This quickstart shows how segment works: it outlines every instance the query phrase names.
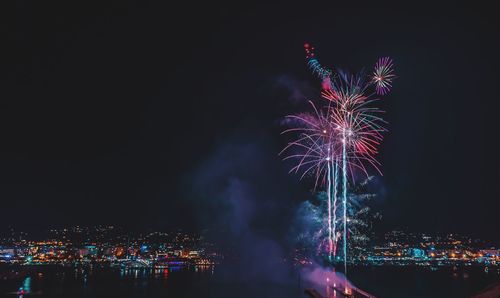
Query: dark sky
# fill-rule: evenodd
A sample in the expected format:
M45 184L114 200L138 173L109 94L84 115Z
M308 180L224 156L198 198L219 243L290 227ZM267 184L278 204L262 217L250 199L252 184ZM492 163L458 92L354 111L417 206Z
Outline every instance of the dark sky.
M379 56L391 56L395 60L398 76L393 92L384 98L384 107L390 130L382 146L380 158L384 175L377 183L380 194L376 204L384 215L383 224L386 228L401 227L423 231L460 231L486 237L498 237L500 197L497 112L500 107L497 84L500 67L499 22L493 7L424 4L400 5L371 1L369 5L344 1L298 2L285 1L264 4L232 2L220 3L212 2L175 4L163 1L17 1L15 6L3 9L0 78L0 173L1 226L35 227L70 224L114 223L147 227L197 226L196 192L205 190L194 187L201 168L215 156L221 160L220 150L234 143L254 144L266 158L254 164L251 156L228 154L226 158L260 166L247 173L244 165L230 171L232 176L256 175L277 183L264 183L259 192L283 190L289 197L291 206L306 199L308 186L287 175L287 167L277 155L285 140L280 135L279 119L294 109L297 101L318 95L319 83L305 66L302 44L307 41L314 44L323 63L356 71L364 66L371 67ZM224 171L214 176L225 180ZM277 211L276 219L285 221Z

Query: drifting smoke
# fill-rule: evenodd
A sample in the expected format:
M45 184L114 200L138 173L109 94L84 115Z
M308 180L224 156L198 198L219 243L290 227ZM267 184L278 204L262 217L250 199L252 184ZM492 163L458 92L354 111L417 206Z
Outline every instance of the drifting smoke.
M222 246L228 257L225 262L223 278L230 280L243 281L253 280L277 283L289 283L291 271L285 260L286 240L282 235L286 235L293 212L293 206L290 202L293 189L288 186L293 185L276 156L276 151L270 138L266 137L266 133L244 132L242 128L237 135L230 136L227 140L219 144L213 154L198 167L189 182L193 192L190 196L196 199L195 204L198 208L196 216L201 228L208 228L210 232L209 237Z
M332 271L331 269L325 269L316 265L309 268L303 269L301 273L305 282L309 284L316 289L323 295L327 297L342 297L339 295L335 295L340 292L357 293L356 297L360 297L375 298L374 296L358 288L346 279L345 275L339 272Z
M288 93L286 95L288 101L293 104L302 104L308 101L306 99L312 98L316 93L310 83L298 79L288 75L281 75L276 77L273 81L275 86L278 90L282 90Z
M333 287L339 289L344 289L346 288L351 289L355 288L345 277L341 272L335 272L330 269L326 269L316 265L311 267L308 267L302 270L301 274L304 280L310 283L320 289L325 289L326 292L328 288Z

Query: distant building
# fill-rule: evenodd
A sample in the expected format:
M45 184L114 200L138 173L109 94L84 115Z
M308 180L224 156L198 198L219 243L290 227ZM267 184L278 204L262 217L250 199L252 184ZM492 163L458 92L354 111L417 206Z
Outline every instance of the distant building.
M16 252L17 251L13 248L0 248L0 255L7 255L14 256Z
M424 250L422 249L416 248L412 248L411 250L411 254L413 258L419 259L427 257L426 256L426 254Z
M488 249L484 250L481 250L480 252L483 256L488 257L495 257L500 256L500 249Z
M189 253L189 257L192 258L196 258L200 256L198 255L200 255L198 251L194 250L191 250Z

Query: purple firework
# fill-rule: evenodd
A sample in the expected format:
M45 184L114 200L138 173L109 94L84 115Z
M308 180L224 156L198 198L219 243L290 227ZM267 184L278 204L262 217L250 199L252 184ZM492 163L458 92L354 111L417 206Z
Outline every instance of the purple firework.
M379 95L383 95L387 94L390 90L392 86L392 82L395 77L394 73L393 62L391 58L387 57L381 57L378 61L375 66L373 74L372 80L375 85L376 93Z

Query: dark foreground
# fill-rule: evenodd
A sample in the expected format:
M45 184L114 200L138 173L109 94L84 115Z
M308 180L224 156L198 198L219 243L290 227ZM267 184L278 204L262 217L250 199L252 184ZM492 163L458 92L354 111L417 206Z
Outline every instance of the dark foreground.
M123 298L172 297L305 297L303 288L311 286L304 281L299 281L299 276L274 281L250 280L239 278L235 280L220 267L176 268L154 270L150 269L132 269L126 270L107 268L71 268L40 266L28 268L1 267L3 274L0 283L0 297L20 297L14 293L21 287L27 288L31 294L23 297L119 297ZM500 281L500 272L498 267L485 272L484 267L442 268L433 271L428 267L359 267L351 269L350 278L355 285L378 297L470 297L491 284ZM317 288L320 293L325 289ZM7 270L11 274L4 274Z

